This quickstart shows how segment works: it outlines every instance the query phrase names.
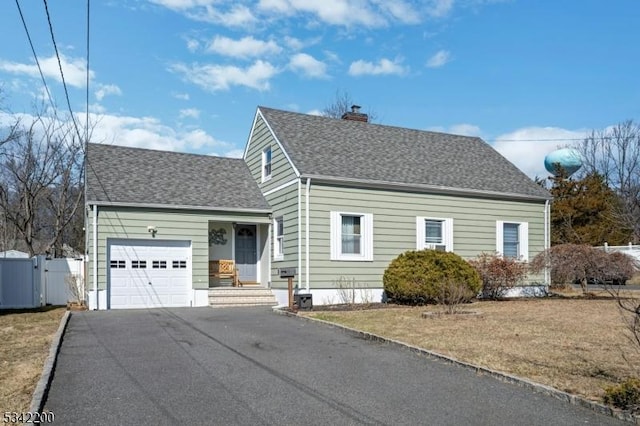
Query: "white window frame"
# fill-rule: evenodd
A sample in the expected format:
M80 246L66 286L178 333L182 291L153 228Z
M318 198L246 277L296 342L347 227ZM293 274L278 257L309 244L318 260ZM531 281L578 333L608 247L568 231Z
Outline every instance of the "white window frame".
M274 228L273 237L273 257L274 261L283 260L284 256L284 221L283 216L278 216L273 221L273 230ZM278 225L278 221L282 221L283 226L282 227L282 234L277 233L279 229Z
M496 221L496 251L499 255L503 256L504 239L504 235L503 231L505 223L518 225L518 257L516 260L528 262L529 258L528 241L529 237L528 222L508 221Z
M262 182L270 180L272 176L273 168L273 152L271 146L267 146L262 152L261 170ZM267 153L269 153L270 158L269 162L267 162ZM267 165L269 170L267 171Z
M352 212L330 211L330 259L337 261L373 261L373 215L370 213ZM342 254L342 216L357 216L361 217L361 254Z
M442 223L442 230L443 242L445 246L445 250L449 252L454 252L453 239L453 218L424 217L418 216L416 219L416 250L423 250L429 248L436 248L431 245L426 243L426 237L425 224L426 220L439 221Z

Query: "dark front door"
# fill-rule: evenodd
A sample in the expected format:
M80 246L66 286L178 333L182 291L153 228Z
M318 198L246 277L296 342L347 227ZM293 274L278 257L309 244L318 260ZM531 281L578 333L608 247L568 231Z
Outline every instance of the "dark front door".
M257 280L257 248L256 225L236 225L235 244L235 258L240 280L252 282Z

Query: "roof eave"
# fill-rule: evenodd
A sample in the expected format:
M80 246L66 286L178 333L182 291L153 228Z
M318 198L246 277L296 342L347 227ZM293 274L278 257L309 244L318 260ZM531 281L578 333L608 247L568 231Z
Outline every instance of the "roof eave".
M421 184L408 184L404 183L337 177L308 174L302 174L301 178L307 178L320 183L351 185L367 188L410 191L450 195L469 196L483 198L528 201L544 201L551 200L552 196L540 196L492 191L480 190Z
M121 202L103 201L89 200L86 205L92 205L114 207L144 208L159 209L196 210L222 212L241 213L272 214L272 209L252 208L239 208L219 206L214 207L210 206L184 205L164 204L142 203Z

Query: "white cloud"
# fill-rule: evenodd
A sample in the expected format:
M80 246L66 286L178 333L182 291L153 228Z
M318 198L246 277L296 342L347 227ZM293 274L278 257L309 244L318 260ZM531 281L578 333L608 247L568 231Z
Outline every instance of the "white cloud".
M244 150L242 149L233 149L224 153L222 156L229 158L242 158L244 154Z
M155 117L139 117L107 115L91 116L90 119L96 123L92 133L92 142L106 143L145 148L184 152L191 152L195 150L207 149L208 150L221 148L230 149L232 145L217 140L202 129L195 129L186 131L178 130L164 124Z
M241 156L243 152L231 143L218 140L200 128L187 130L177 129L162 123L159 119L152 117L144 117L122 116L99 113L90 113L89 118L92 127L90 142L112 144L134 147L181 152L213 152L218 151L228 153L224 156ZM32 115L20 113L16 114L11 114L0 111L0 126L12 123L18 118L23 125L29 125L36 119ZM76 120L80 123L85 123L86 114L79 113Z
M321 116L323 115L322 111L321 111L317 109L314 109L307 112L308 115Z
M403 24L418 24L421 20L420 13L411 0L325 0L321 1L301 0L260 0L255 4L234 2L225 0L151 0L152 2L182 14L191 19L227 26L247 27L282 18L307 18L307 25L315 25L320 23L343 26L383 27L395 22ZM430 0L426 12L433 16L444 16L451 8L454 0Z
M322 22L334 25L343 25L348 26L357 25L361 25L369 27L377 27L385 25L386 21L382 15L372 10L371 5L367 0L328 0L320 1L298 0L260 0L258 4L258 8L270 15L277 13L288 16L296 14L307 14L311 15Z
M410 3L402 0L374 0L374 2L381 10L383 12L395 19L403 23L410 24L416 24L420 22L421 18L419 14Z
M67 85L79 88L85 87L86 83L86 63L84 59L78 58L69 58L61 54L60 60L64 74L65 81ZM41 78L36 64L27 64L0 60L0 70L13 74L26 75L32 77ZM41 58L39 62L45 78L52 78L59 82L63 82L60 72L57 57L54 55L46 58ZM92 80L95 75L93 71L89 71L89 76Z
M194 7L203 6L211 6L217 2L217 0L150 0L150 2L161 5L173 10L186 10Z
M437 132L447 133L456 135L469 136L474 136L481 137L482 133L481 129L475 125L464 123L455 124L448 127L440 126L432 126L427 128L427 130Z
M400 63L401 61L396 59L394 61L384 58L376 63L378 64L362 60L359 60L351 63L348 73L353 76L368 75L387 75L391 74L402 75L408 72L408 68L403 67Z
M581 139L585 137L588 132L587 130L570 130L554 127L527 127L499 136L492 145L499 152L530 177L540 176L541 177L549 175L544 166L544 157L549 153L560 147L574 143L573 139Z
M428 15L435 18L441 18L446 16L450 13L453 8L454 4L454 0L431 0L428 2L427 11Z
M441 67L450 61L450 52L446 50L440 50L428 59L426 66L430 68L437 68Z
M190 52L194 53L195 52L199 49L200 45L199 41L194 39L188 39L187 42L187 48Z
M189 94L187 93L173 93L172 96L177 99L182 100L188 101L190 98Z
M95 96L98 101L101 101L105 96L110 95L122 95L122 91L117 85L111 84L106 85L102 84L98 84L98 88L95 92Z
M341 63L339 56L337 53L328 50L324 50L323 52L328 60L332 62L339 63Z
M466 136L481 136L482 133L480 128L474 125L465 123L460 123L462 124L458 124L452 125L449 129L449 133Z
M179 118L189 118L198 119L200 116L201 112L199 109L193 108L189 108L185 109L181 109L179 112Z
M264 55L281 53L282 49L277 43L271 40L267 41L258 40L251 36L248 36L238 40L234 40L226 37L216 36L207 47L207 51L230 57L243 58L255 57Z
M313 78L327 78L326 72L327 68L326 64L305 53L298 53L291 57L289 64L290 68L295 71L302 72L306 77Z
M242 68L236 66L211 64L209 65L187 65L178 63L170 66L169 70L183 75L185 79L199 86L204 89L212 92L229 89L233 86L243 86L255 89L260 91L269 90L270 86L269 80L277 74L278 70L267 61L257 60L250 66Z
M285 44L291 49L294 50L300 50L305 47L305 43L301 40L297 38L289 36L285 36L284 39Z

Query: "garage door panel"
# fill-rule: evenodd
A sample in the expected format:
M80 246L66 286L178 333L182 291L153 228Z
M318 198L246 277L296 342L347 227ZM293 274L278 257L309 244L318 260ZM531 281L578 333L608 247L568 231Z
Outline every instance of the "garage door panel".
M191 246L189 241L176 241L114 240L109 242L109 275L110 308L143 308L189 306L191 291L191 267L190 262Z

